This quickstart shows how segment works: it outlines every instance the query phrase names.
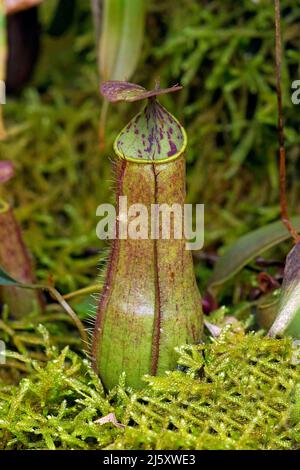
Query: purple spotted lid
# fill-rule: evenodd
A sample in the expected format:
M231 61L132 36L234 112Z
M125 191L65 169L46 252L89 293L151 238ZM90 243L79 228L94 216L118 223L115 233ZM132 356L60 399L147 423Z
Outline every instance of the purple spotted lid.
M131 161L145 163L154 161L157 163L167 162L176 158L182 154L186 145L186 135L183 128L174 116L171 115L156 99L157 96L181 90L183 88L178 85L168 88L162 89L157 85L154 90L148 91L142 86L120 81L108 81L101 84L101 92L110 102L115 103L122 101L129 102L134 102L140 100L148 99L147 103L143 110L130 120L118 136L114 144L114 149L118 156Z

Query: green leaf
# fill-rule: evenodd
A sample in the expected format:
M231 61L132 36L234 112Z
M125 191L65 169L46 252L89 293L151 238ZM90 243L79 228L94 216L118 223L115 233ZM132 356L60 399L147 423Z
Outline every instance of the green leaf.
M218 286L224 283L231 278L256 257L265 251L290 238L290 234L280 220L258 229L243 236L236 241L216 263L213 274L209 282L209 287L213 289ZM300 215L291 219L292 223L296 229L300 230Z
M101 81L116 80L129 80L135 71L140 55L144 35L145 19L145 0L103 0L103 12L101 26L97 28L97 20L95 21L96 29L101 30L100 39L98 50L98 56L99 70ZM104 146L105 138L105 131L106 119L108 108L108 103L104 102L102 106L99 127L99 133L100 147ZM94 11L97 12L98 8L94 4Z
M20 286L20 283L13 278L8 274L0 267L0 285L3 286Z
M144 34L145 12L145 0L104 0L102 31L100 40L99 57L100 73L102 80L128 80L134 72L139 56Z

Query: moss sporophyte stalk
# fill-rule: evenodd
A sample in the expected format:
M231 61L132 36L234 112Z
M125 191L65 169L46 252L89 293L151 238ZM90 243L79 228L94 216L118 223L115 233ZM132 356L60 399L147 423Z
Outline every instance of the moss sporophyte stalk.
M176 366L177 355L175 348L187 343L197 343L202 337L202 311L201 298L196 284L191 253L186 247L185 238L177 239L171 235L170 239L154 238L150 236L146 239L121 239L118 235L118 220L116 220L116 236L112 243L104 286L98 306L92 349L93 363L105 386L109 389L118 383L120 375L124 370L128 385L137 388L143 385L142 377L146 374L160 375ZM180 87L147 91L142 87L125 82L111 81L102 84L101 89L103 95L112 102L124 101L131 102L148 98L145 108L132 119L115 140L114 149L117 157L116 166L116 205L121 195L127 197L128 205L143 204L151 211L151 204L179 204L183 207L185 199L185 160L186 138L185 130L173 116L157 101L156 96L165 93L177 91ZM160 222L157 228L159 235L162 229Z

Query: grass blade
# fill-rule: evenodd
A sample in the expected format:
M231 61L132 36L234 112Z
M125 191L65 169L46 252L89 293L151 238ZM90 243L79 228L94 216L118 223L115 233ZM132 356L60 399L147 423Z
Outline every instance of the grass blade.
M268 249L273 247L282 242L289 239L291 235L281 221L277 221L258 229L243 236L236 241L216 263L213 274L209 282L209 287L214 290L214 288L224 283L231 278L256 257ZM300 215L291 219L294 226L298 229L300 229Z

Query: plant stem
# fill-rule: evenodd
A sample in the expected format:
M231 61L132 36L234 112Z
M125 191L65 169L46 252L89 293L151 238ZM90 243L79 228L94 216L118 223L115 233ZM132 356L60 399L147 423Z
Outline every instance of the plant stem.
M106 101L104 101L102 105L99 123L99 147L101 151L104 150L105 146L105 137L106 121L109 103Z
M52 298L58 302L65 311L70 317L77 328L80 334L82 340L84 344L86 351L88 350L88 336L83 324L79 318L71 307L66 301L62 295L60 294L58 290L51 286L45 285L21 283L18 287L24 289L35 290L39 289L41 290L48 291Z
M66 300L68 300L85 295L93 293L97 293L101 292L102 288L101 284L99 282L98 284L94 284L86 287L69 293L64 295L63 298Z
M72 319L74 323L78 329L80 334L86 350L88 349L88 336L83 324L79 318L68 303L66 301L63 297L55 288L48 286L44 286L43 288L48 290L52 297L57 300L64 309Z
M282 221L293 238L296 242L300 241L300 237L297 231L291 222L289 217L286 190L286 153L285 146L284 125L283 116L282 93L281 81L282 59L281 21L280 0L275 0L275 23L276 45L276 86L278 105L278 130L279 154L280 163L279 161L280 177L280 201L281 217Z

